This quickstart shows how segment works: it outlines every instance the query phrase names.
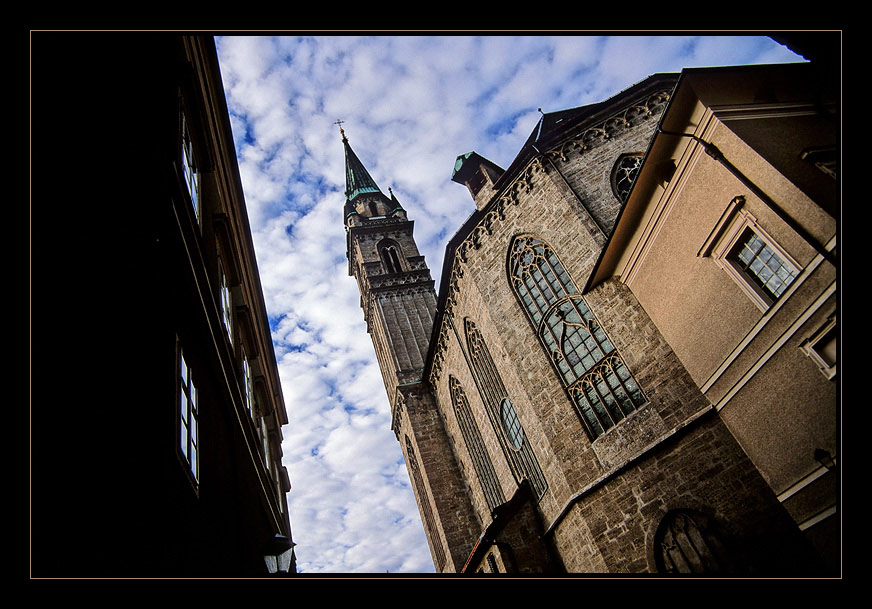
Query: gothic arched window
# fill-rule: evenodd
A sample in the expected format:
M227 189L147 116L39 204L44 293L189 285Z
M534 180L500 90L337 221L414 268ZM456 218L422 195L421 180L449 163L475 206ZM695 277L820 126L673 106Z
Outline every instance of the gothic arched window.
M467 344L474 374L485 405L488 416L499 440L511 469L517 480L528 479L537 497L541 497L547 489L547 484L538 462L526 437L516 412L512 405L499 373L480 332L473 321L466 319L464 324Z
M521 449L524 441L524 433L513 405L509 399L506 398L502 400L500 407L500 414L503 428L509 441L513 448L517 450Z
M573 402L591 438L596 438L644 403L646 398L556 255L546 243L529 236L515 238L511 246L508 269L510 283L536 331L539 339Z
M387 239L380 242L378 246L379 253L387 273L397 273L403 271L400 262L399 248L396 243Z
M693 574L730 574L735 572L735 567L725 544L725 537L716 522L698 511L681 509L671 511L665 515L659 526L654 539L657 570L662 573Z
M626 200L630 192L633 183L642 165L642 155L636 154L628 154L620 157L613 167L611 181L614 194L622 202Z
M491 510L504 502L504 497L491 462L472 413L465 392L457 379L451 375L449 379L449 387L456 417L457 417L462 434L480 482L488 506Z

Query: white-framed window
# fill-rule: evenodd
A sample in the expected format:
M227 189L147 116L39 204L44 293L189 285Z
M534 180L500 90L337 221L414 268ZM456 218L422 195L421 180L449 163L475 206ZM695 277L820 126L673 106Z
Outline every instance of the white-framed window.
M190 130L189 123L184 113L182 113L182 129L181 156L183 176L195 214L199 218L199 210L200 178L196 166L192 140Z
M712 257L728 274L761 311L767 311L787 290L801 272L801 267L759 224L753 215L731 203L735 208L730 213L731 221L715 231L721 235L718 243L713 247Z
M817 365L823 375L828 379L836 378L837 372L838 346L838 328L835 313L828 317L827 321L800 345L800 349Z
M248 357L243 353L242 361L243 383L243 397L247 411L254 421L255 415L255 401L253 380L252 376L251 365Z
M231 293L226 272L220 258L219 261L219 296L222 321L232 346L233 342L232 306Z
M195 482L199 483L199 413L198 394L193 373L180 346L178 352L179 392L179 445L181 453Z
M271 471L272 467L270 453L270 449L268 431L266 417L261 416L259 420L260 422L260 434L262 443L264 463L268 471Z

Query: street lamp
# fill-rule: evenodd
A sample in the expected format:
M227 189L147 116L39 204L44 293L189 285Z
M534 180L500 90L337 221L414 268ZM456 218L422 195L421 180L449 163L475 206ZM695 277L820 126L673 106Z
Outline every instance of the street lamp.
M296 545L290 538L277 533L267 545L264 552L264 558L269 574L287 574L291 566L293 555L293 549Z

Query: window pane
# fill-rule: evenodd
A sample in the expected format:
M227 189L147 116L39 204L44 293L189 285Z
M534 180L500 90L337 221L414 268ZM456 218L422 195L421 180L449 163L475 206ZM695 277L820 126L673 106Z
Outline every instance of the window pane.
M794 268L777 254L773 248L751 229L747 229L732 259L744 270L747 277L771 296L776 298L782 294L798 274L798 270Z

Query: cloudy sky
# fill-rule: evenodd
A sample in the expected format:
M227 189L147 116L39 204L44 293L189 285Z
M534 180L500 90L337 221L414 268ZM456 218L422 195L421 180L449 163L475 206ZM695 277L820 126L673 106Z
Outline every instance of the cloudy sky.
M364 36L218 37L217 44L241 173L289 419L282 447L293 487L288 496L299 571L304 574L381 573L430 573L433 566L399 445L390 428L389 405L363 319L356 282L348 276L343 223L344 157L336 120L341 119L349 141L384 193L391 187L415 224L417 244L438 282L446 242L475 208L466 188L449 181L456 157L472 150L506 168L536 124L540 114L600 101L653 74L693 67L802 60L767 37L639 37L535 36L513 37Z

